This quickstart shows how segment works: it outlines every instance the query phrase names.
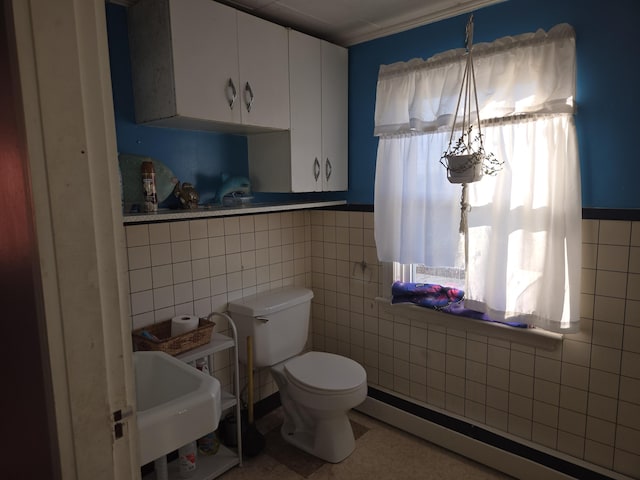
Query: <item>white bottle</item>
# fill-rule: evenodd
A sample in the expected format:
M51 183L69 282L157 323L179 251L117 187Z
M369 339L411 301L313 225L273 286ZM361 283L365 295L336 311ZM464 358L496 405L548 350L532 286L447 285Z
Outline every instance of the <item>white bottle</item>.
M197 448L195 440L179 448L179 473L182 478L186 478L191 477L194 473L196 469Z

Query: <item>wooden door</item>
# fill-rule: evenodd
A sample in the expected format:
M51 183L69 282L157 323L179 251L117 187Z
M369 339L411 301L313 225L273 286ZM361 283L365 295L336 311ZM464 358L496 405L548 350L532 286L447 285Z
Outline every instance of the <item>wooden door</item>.
M2 297L2 328L0 360L4 367L2 376L6 394L0 399L1 410L8 413L4 416L2 430L6 437L3 443L3 458L16 460L5 462L2 476L6 478L38 478L61 479L61 474L57 461L59 455L55 427L53 406L49 400L52 394L52 384L48 354L42 347L46 342L46 338L38 248L35 228L24 120L21 108L21 97L15 58L15 39L13 34L11 2L3 0L0 12L0 102L3 106L0 110L0 163L5 174L0 175L0 201L3 206L0 215L2 230L0 237L0 290ZM25 450L34 440L34 431L42 448L35 459L24 461Z

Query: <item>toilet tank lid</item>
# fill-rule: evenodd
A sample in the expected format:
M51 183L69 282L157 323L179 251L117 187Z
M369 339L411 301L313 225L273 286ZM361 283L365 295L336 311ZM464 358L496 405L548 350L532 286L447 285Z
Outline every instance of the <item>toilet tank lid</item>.
M246 315L251 317L266 316L294 306L302 303L311 301L313 297L313 292L307 288L297 287L285 287L259 293L229 302L228 308L230 312Z

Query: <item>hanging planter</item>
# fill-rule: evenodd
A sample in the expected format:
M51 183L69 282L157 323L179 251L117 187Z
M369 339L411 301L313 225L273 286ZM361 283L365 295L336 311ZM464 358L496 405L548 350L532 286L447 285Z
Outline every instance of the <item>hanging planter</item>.
M447 150L441 158L441 162L447 170L447 177L450 183L459 184L472 183L480 180L485 175L495 175L502 167L503 162L498 161L491 152L486 152L482 140L482 136L480 132L474 137L472 136L473 130L473 125L469 125L453 146L450 144Z
M447 163L447 177L450 183L455 183L459 184L470 183L480 180L483 175L481 161L476 154L466 154L464 155L449 155L446 157Z
M466 41L467 57L454 117L454 121L448 146L439 161L447 170L447 177L450 183L459 184L465 184L479 181L483 175L495 175L502 167L503 162L498 161L493 154L485 151L480 123L478 102L472 53L473 21L473 15L471 15L466 28ZM454 143L454 136L456 129L456 124L461 105L462 105L462 115L461 134ZM473 137L473 120L477 126L478 133ZM475 118L472 119L472 109L475 103Z

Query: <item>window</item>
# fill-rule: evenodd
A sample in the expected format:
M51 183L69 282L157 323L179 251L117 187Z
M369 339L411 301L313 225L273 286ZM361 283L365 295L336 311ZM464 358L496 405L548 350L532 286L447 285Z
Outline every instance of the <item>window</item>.
M426 283L435 284L452 287L463 290L465 289L465 272L464 268L458 267L432 267L422 264L401 264L395 261L393 264L393 280L415 283Z
M375 236L380 260L406 265L396 270L413 278L442 278L442 273L458 275L465 264L465 307L484 313L497 320L522 322L559 332L577 331L579 318L581 239L581 202L579 165L573 115L575 88L575 40L573 30L569 25L559 25L547 32L540 31L477 46L475 51L477 86L485 148L505 162L503 172L468 185L462 203L460 186L448 183L445 169L438 163L449 139L463 64L463 55L458 51L447 52L428 59L381 67L378 81L375 134L379 136L375 191ZM467 214L461 229L461 207Z

